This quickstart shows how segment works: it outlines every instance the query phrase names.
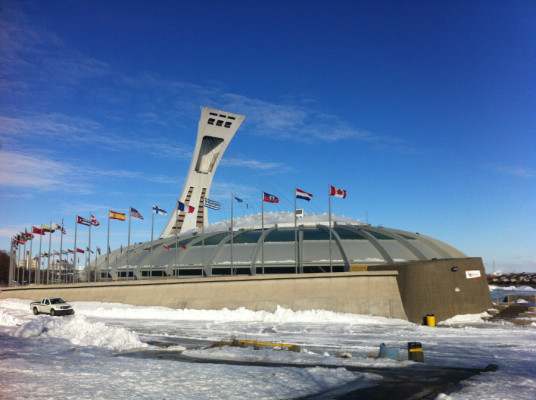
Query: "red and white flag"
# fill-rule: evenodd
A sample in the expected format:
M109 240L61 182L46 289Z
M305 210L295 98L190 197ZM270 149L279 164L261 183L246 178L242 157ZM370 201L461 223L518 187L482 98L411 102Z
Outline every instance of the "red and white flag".
M346 196L346 190L343 190L330 185L330 196L345 198Z
M99 222L94 215L90 214L91 220L91 224L94 226L99 226L100 224Z

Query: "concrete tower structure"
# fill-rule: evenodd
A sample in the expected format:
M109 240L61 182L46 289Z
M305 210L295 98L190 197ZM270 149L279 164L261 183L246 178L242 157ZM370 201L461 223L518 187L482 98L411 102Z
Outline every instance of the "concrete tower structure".
M202 107L201 115L198 127L198 132L196 144L189 171L182 191L178 200L185 205L185 211L177 210L178 202L175 206L173 212L160 237L164 238L196 228L200 228L208 225L208 221L204 203L205 198L209 196L211 184L218 165L228 145L246 116L226 112L205 107ZM195 208L193 213L188 213L189 205Z

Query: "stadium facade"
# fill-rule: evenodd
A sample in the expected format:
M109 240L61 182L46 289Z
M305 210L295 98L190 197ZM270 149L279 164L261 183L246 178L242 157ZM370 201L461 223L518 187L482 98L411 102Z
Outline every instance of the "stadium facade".
M0 297L34 298L56 296L71 300L115 302L140 305L198 309L244 308L273 311L279 307L301 310L318 309L407 319L418 323L432 313L439 322L456 315L482 313L493 306L481 258L470 258L459 250L441 241L415 232L370 225L343 217L326 214L305 214L297 220L297 213L273 213L244 217L209 225L205 205L216 169L228 145L245 117L241 115L203 107L201 113L195 150L184 186L177 203L159 239L115 250L96 259L79 277L90 281L85 283L7 288L0 293Z
M385 265L400 262L421 261L467 257L464 253L436 239L412 232L380 227L375 227L342 217L334 216L325 215L306 214L296 222L294 213L271 214L266 216L263 230L261 215L242 218L209 226L205 203L209 195L214 174L227 147L246 116L205 107L202 107L198 126L197 141L187 177L177 203L159 239L114 250L110 255L103 255L92 263L81 275L82 281L96 275L98 280L141 280L162 277L207 277L223 275L251 275L277 273L303 273L346 272L374 265Z

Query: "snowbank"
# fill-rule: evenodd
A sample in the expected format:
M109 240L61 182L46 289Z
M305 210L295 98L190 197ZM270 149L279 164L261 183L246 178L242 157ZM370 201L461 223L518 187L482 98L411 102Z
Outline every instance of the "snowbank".
M16 329L11 335L15 337L25 338L44 337L64 339L75 345L84 346L95 346L113 350L126 350L136 348L147 347L147 344L140 342L138 335L123 328L110 327L101 322L89 322L84 316L76 315L72 317L60 318L55 318L47 316L39 316Z
M79 302L71 302L77 313L87 316L109 319L140 319L163 320L177 320L226 322L233 321L266 322L275 323L298 322L311 322L322 323L329 322L355 324L409 325L413 323L403 320L373 316L334 312L321 310L294 311L278 306L275 312L249 310L242 307L235 310L224 309L218 310L208 310L174 309L162 307L155 307L135 306L117 303Z

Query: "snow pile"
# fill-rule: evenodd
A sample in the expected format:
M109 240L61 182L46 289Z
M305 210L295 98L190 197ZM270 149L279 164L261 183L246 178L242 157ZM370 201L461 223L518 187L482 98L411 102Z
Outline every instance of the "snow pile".
M224 322L237 321L283 323L291 322L298 323L305 323L309 322L322 323L369 324L394 325L412 325L412 323L404 320L373 316L318 310L294 311L278 306L275 312L249 310L242 307L235 310L224 309L215 310L174 309L163 307L157 307L135 306L117 303L77 302L72 302L75 306L77 313L90 317L113 319L119 318L124 319L178 320Z
M517 291L524 292L536 292L536 288L535 288L528 286L500 286L494 285L490 284L492 285L488 285L490 292L496 291L500 291L507 292L505 291L515 292L519 292Z
M0 325L5 326L9 326L13 327L14 326L18 326L22 325L23 322L19 319L18 318L11 315L0 309Z
M479 314L467 314L457 315L451 318L444 321L439 322L438 325L449 326L449 325L466 324L485 323L484 317L490 317L491 315L486 312Z
M123 328L110 327L101 322L90 322L83 316L77 315L70 318L53 318L46 316L40 316L24 324L14 331L12 336L23 338L43 337L64 339L75 345L86 346L95 346L115 350L125 350L143 347L147 347L147 344L142 343L139 339L138 335Z

